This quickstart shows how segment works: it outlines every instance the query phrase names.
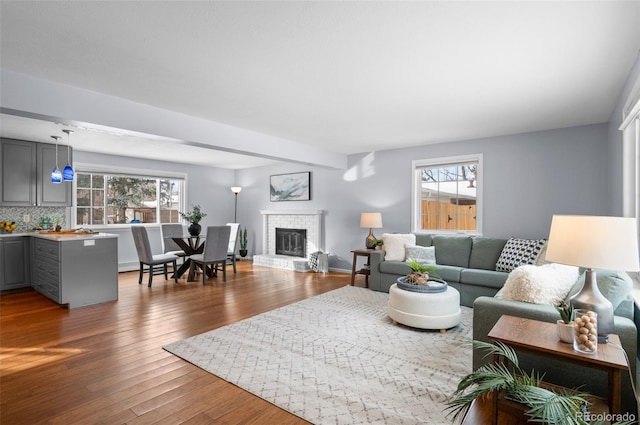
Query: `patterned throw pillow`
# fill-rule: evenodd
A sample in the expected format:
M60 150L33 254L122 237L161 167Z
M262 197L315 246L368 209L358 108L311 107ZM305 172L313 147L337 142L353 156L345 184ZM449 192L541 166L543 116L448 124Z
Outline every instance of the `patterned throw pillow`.
M510 238L505 245L496 264L496 271L506 272L508 273L522 265L531 264L535 264L546 243L546 239L534 240Z

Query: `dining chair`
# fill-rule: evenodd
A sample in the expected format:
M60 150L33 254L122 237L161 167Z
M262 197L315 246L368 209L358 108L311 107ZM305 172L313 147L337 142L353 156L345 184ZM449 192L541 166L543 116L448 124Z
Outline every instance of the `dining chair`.
M233 272L236 273L236 263L238 252L239 237L240 223L227 223L226 225L230 227L230 236L228 248L227 259L226 265L232 264L233 268Z
M184 230L182 224L162 224L161 229L163 241L163 252L166 254L172 254L177 256L183 259L187 255L173 239L173 237L184 237Z
M148 282L148 287L152 287L152 280L154 275L164 274L165 280L168 280L167 264L172 264L174 271L176 268L176 261L178 258L176 255L163 253L154 255L152 251L148 236L147 229L143 226L131 226L134 241L140 265L139 272L139 284L141 284L144 271L144 265L148 266L149 279ZM174 273L174 279L177 284L177 277Z
M196 264L202 266L203 286L206 282L208 271L208 267L211 266L211 274L217 276L218 271L223 271L223 281L226 282L226 266L231 227L226 226L211 226L207 227L204 251L202 254L195 254L188 257L191 261L189 276L193 275Z

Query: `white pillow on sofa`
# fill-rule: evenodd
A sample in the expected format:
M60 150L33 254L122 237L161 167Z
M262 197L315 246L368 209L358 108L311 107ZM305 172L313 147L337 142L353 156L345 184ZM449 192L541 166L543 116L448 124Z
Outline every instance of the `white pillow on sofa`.
M381 238L383 241L383 248L385 252L385 261L405 261L405 245L416 245L416 239L415 234L395 234L384 233Z
M495 297L509 300L525 302L536 304L556 305L566 298L569 291L573 286L579 277L579 269L576 267L551 263L540 266L530 265L519 266L510 273L503 287Z

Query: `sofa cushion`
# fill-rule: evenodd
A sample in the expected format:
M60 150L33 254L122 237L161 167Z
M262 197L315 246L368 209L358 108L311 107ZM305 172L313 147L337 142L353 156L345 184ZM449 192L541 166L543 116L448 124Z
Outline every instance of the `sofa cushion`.
M521 265L534 264L536 263L538 257L546 243L546 239L533 240L525 239L510 238L506 243L495 266L496 271L510 272Z
M491 270L475 269L463 269L461 272L460 283L470 284L480 286L495 288L502 288L510 274L503 272L499 272Z
M463 269L462 267L442 265L438 264L436 270L432 273L436 277L438 277L448 282L459 283L460 279L461 273Z
M479 237L474 237L472 240L472 247L469 262L469 267L474 269L495 270L497 262L507 241L506 239L487 238Z
M416 245L423 246L432 246L432 235L428 234L426 234L416 233Z
M465 268L468 267L472 244L472 238L467 236L451 236L437 235L433 237L433 246L435 247L436 255L436 261L438 265L443 265L456 266Z
M566 298L568 292L575 284L578 279L579 271L577 267L568 266L554 263L550 263L542 266L528 265L519 266L509 274L503 288L499 294L500 298L514 301L518 301L536 304L540 304L557 305Z
M414 259L421 264L436 264L435 247L431 246L428 247L416 245L406 245L405 248L406 249L405 258L407 262L411 261Z
M391 274L402 276L405 276L411 272L411 268L403 261L382 261L379 266L380 273Z
M614 312L622 302L630 296L633 284L627 272L596 269L596 279L598 288L603 295L612 302ZM584 285L585 277L585 273L582 273L573 286L566 297L568 301L573 295L577 294Z
M385 261L405 261L405 245L416 245L416 239L415 234L396 234L384 233L382 236L383 244L383 248L385 252Z

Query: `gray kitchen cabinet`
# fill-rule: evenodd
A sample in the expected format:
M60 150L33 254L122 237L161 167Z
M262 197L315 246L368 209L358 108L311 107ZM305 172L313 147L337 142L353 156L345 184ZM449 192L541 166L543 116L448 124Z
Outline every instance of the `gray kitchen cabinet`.
M50 181L51 172L56 165L55 144L50 144L3 138L0 141L0 162L2 166L0 170L0 206L72 206L72 184L63 182L57 185ZM58 168L63 169L67 162L67 147L63 145L58 145Z
M0 203L1 206L32 206L36 205L36 185L37 173L36 169L37 165L36 159L37 145L32 142L2 138L0 141L0 163L2 166L0 172L0 192L1 190Z
M17 236L15 237L4 237L0 238L0 291L5 291L14 289L23 288L31 286L30 273L30 237Z
M32 285L34 289L59 304L65 304L72 308L110 301L118 300L117 236L112 237L102 237L79 239L71 237L54 240L37 237L33 237L32 266Z

